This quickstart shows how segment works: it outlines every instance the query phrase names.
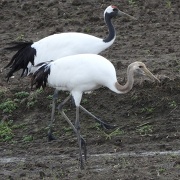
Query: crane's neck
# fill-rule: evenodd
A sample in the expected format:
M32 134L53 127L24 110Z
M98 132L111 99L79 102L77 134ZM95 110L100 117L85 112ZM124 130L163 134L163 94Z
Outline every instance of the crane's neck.
M106 43L110 42L114 40L116 35L114 27L111 21L112 16L111 18L110 15L107 13L106 13L104 18L107 25L108 26L109 34L105 39L102 40Z
M120 92L118 93L123 93L124 94L128 92L132 89L134 82L134 74L133 70L129 70L129 69L128 67L127 74L127 81L125 85L121 85L117 82L116 81L115 86L117 90L118 91Z

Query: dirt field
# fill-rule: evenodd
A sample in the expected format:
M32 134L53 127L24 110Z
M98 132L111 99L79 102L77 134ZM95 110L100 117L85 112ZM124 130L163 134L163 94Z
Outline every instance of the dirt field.
M124 0L120 1L100 0L46 0L42 1L30 0L0 0L0 7L0 91L0 118L1 122L0 131L0 180L53 179L116 180L180 180L180 175L180 59L180 0ZM113 20L117 36L114 44L101 54L114 63L120 83L125 83L127 66L133 61L143 61L151 71L160 79L161 83L137 80L133 89L125 95L118 95L105 88L98 89L91 94L84 94L82 102L83 106L107 122L118 126L113 130L104 130L90 117L83 113L80 114L81 120L81 134L87 141L88 156L84 171L78 168L78 147L76 137L64 119L57 113L53 131L58 140L47 142L47 128L50 118L53 89L49 88L31 93L29 77L19 79L20 72L16 73L14 78L7 84L5 76L9 69L2 69L9 61L15 52L1 50L13 41L31 40L36 41L51 34L70 31L76 31L91 34L102 38L106 36L108 32L103 17L104 9L111 4L115 5L121 10L137 18L137 21L128 19L124 17L119 17ZM65 108L67 114L74 123L76 109L68 104ZM66 97L68 93L61 92L59 103Z

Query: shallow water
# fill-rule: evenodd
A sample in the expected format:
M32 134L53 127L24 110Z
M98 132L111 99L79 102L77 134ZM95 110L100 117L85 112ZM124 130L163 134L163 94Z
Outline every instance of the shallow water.
M90 157L143 157L154 156L171 155L180 155L180 150L176 150L178 151L155 151L139 152L135 152L113 153L94 154L88 155ZM17 162L24 162L30 157L2 157L4 158L0 158L0 163L3 164ZM67 155L51 155L49 156L31 156L31 158L33 158L41 160L49 159L57 157L60 158L65 159L70 157Z

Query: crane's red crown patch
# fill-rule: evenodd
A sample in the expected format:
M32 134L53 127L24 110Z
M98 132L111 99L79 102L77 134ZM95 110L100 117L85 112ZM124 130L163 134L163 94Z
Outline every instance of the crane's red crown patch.
M117 8L117 6L111 5L112 8Z

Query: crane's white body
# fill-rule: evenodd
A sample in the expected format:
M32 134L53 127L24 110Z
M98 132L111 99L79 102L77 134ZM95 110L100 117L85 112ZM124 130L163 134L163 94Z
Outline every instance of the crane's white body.
M116 17L120 15L124 15L129 16L129 15L121 11L115 6L110 5L106 8L104 12L104 19L106 24L108 28L108 32L109 32L105 38L99 38L92 35L82 33L78 32L68 32L51 35L40 40L36 42L23 42L15 43L15 45L5 49L13 50L17 50L16 54L12 58L6 67L10 67L11 68L6 77L9 79L13 74L13 73L22 69L22 73L21 76L25 76L31 73L34 73L37 69L35 66L40 63L52 60L55 60L60 58L77 54L98 54L103 51L109 47L114 43L116 36L116 32L113 25L111 21L113 17Z
M49 86L56 88L57 90L61 90L70 91L74 98L76 102L77 107L80 103L81 97L82 97L82 93L96 89L102 86L108 87L111 90L117 93L122 93L115 88L115 84L117 81L115 68L111 62L105 58L99 55L91 54L78 54L80 55L67 56L50 63L48 66L50 66L50 73L48 76L47 83L48 81Z
M44 38L36 42L31 46L36 49L37 53L35 57L35 65L45 61L54 60L58 59L62 57L78 54L82 54L86 53L97 54L104 50L113 44L115 37L114 38L111 42L105 43L104 44L103 39L87 34L74 32L73 32L69 32L65 33L55 34Z
M124 15L128 16L132 18L133 17L121 11L115 6L110 5L106 8L104 12L104 20L108 28L109 34L104 38L99 38L92 35L76 32L68 32L57 34L51 35L40 40L36 42L17 42L14 46L5 48L11 50L17 50L16 54L13 56L11 60L6 66L11 68L7 75L7 80L17 71L22 70L21 78L22 77L34 72L38 69L35 66L40 63L52 60L55 60L60 58L77 54L98 54L106 49L111 46L114 42L116 37L116 33L113 25L111 19L120 15Z
M62 90L71 92L70 94L58 107L59 110L69 124L73 129L77 136L79 147L79 152L81 168L83 168L82 151L82 141L84 145L84 155L86 160L86 144L80 133L79 113L79 109L81 109L88 114L93 117L99 122L105 124L103 122L83 107L80 104L82 97L83 92L91 91L100 87L103 86L107 87L114 92L119 94L128 92L132 89L134 81L134 76L136 72L142 76L146 75L152 79L157 79L146 67L144 63L140 62L135 62L130 64L127 69L127 81L125 85L120 85L117 80L115 68L111 62L105 58L99 55L93 54L79 54L61 58L51 62L45 62L38 65L37 66L39 69L33 74L31 83L32 87L35 83L37 87L45 87L47 83L57 91ZM76 106L76 114L75 127L66 115L63 110L63 106L72 96ZM51 117L51 123L54 118L55 105L55 101L54 99ZM50 127L52 127L52 122ZM51 128L50 131L51 134Z
M102 41L104 40L102 39L88 34L73 32L69 32L65 33L55 34L42 39L34 43L31 47L36 49L37 54L36 55L34 61L35 65L39 64L39 63L51 60L56 60L62 57L78 54L87 54L89 53L94 54L98 54L113 44L115 38L111 41L106 43ZM29 63L28 66L29 72L33 73L34 71L31 63Z

